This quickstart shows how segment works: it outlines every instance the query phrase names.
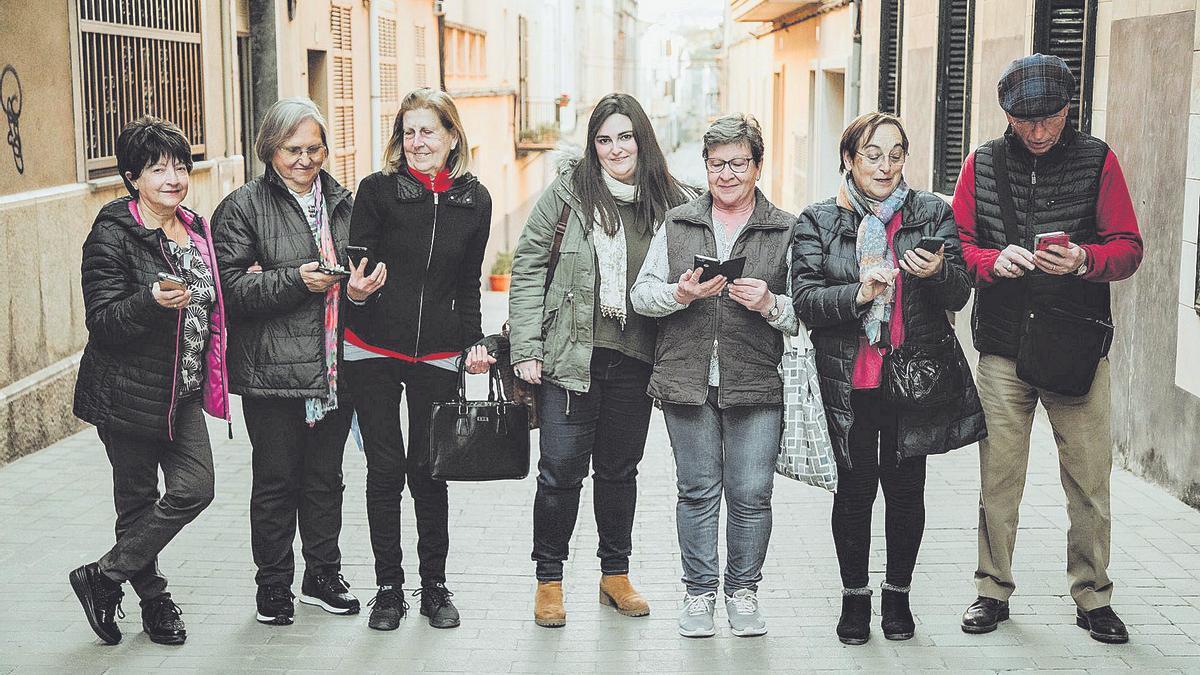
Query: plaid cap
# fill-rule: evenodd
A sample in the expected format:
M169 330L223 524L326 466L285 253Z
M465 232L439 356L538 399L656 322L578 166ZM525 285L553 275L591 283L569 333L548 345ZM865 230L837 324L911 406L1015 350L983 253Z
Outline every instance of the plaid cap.
M1037 118L1052 115L1068 105L1075 91L1076 81L1065 61L1057 56L1036 53L1012 61L999 79L998 86L999 104L1004 111L1017 118Z

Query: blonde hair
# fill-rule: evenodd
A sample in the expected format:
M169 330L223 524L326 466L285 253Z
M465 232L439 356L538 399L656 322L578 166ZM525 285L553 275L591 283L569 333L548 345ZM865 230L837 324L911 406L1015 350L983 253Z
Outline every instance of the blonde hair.
M457 140L457 144L450 152L447 158L447 167L452 178L458 178L466 174L469 168L469 145L460 117L453 99L443 91L426 88L419 88L409 93L404 99L394 120L392 134L386 146L383 157L383 174L395 174L406 166L406 160L404 155L403 118L405 113L412 110L425 109L433 111L444 128Z

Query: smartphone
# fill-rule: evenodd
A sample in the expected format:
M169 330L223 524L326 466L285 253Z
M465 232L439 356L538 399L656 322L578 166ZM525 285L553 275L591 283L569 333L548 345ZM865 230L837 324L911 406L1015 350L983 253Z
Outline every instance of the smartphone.
M723 275L730 282L742 276L746 261L745 256L728 260L723 263L712 257L700 255L694 255L693 269L700 268L701 274L697 282L702 283L707 281L718 275Z
M327 275L336 276L350 276L350 271L339 265L330 267L322 263L318 266L317 271Z
M1066 247L1070 243L1069 236L1062 230L1035 235L1034 241L1036 250L1041 251L1046 251L1051 244Z
M946 240L942 237L934 236L923 236L916 247L935 254L944 246Z
M358 246L346 246L346 250L349 266L356 268L363 259L367 259L367 264L364 268L364 275L369 275L372 273L374 264L370 259L369 251L368 247Z
M186 283L183 279L175 275L164 272L159 272L157 276L160 290L167 291L187 291Z

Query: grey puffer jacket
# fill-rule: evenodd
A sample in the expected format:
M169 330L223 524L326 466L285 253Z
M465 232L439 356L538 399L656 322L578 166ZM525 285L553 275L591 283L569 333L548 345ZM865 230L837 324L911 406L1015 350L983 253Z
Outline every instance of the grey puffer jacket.
M809 206L800 217L793 236L793 300L797 315L811 330L821 387L832 441L840 463L849 466L848 435L854 419L850 403L854 363L864 331L861 317L869 305L858 306L859 270L855 248L859 216L830 199ZM971 290L952 212L948 204L932 193L912 190L901 208L902 223L894 238L893 249L901 252L913 248L924 235L945 238L945 261L940 273L925 280L902 272L902 309L906 343L933 344L953 332L944 312L960 310L968 300ZM968 372L959 397L948 408L932 411L900 411L897 448L901 458L943 453L986 438L984 417L976 388Z
M298 270L300 265L321 258L304 213L276 172L269 166L264 174L229 194L218 206L211 220L223 291L229 313L230 337L228 356L231 392L252 397L305 398L327 395L324 330L324 294L309 292ZM323 169L319 174L339 260L344 260L352 208L352 195ZM246 269L256 262L262 267L262 273L248 273ZM340 320L346 311L339 311Z

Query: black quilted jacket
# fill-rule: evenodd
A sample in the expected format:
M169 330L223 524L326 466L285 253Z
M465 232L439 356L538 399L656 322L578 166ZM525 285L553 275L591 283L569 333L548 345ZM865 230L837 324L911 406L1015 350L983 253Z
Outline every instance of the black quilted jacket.
M859 307L855 300L860 284L855 247L859 217L852 211L839 207L832 198L812 205L801 214L793 236L793 302L798 317L810 328L831 437L840 462L849 465L847 438L854 419L850 404L853 366L864 330L860 319L867 306ZM933 344L953 331L944 312L960 310L968 300L971 290L951 208L935 194L912 190L902 207L902 224L895 236L894 249L901 252L914 247L923 236L940 236L946 240L945 263L940 274L926 280L902 272L905 342ZM987 435L982 410L973 381L968 377L957 403L936 412L900 412L898 435L901 458L941 453L978 441Z
M229 315L230 344L227 356L232 393L253 397L292 398L320 397L327 394L324 335L324 294L309 292L298 271L300 264L321 259L302 209L270 166L264 174L229 194L218 206L213 215L213 233L224 296ZM319 173L339 260L344 261L352 203L350 193L325 171ZM247 267L256 262L262 267L262 273L246 273ZM346 316L344 301L338 318Z

